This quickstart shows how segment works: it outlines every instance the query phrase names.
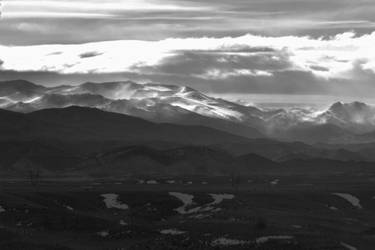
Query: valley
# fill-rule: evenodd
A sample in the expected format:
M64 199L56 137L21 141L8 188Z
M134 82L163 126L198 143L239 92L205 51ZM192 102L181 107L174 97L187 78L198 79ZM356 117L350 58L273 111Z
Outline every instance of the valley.
M55 250L113 249L252 249L315 250L332 249L371 249L375 242L375 170L372 107L362 103L334 104L325 112L313 117L307 110L266 109L242 105L211 97L189 88L166 85L150 84L140 85L132 82L96 83L48 88L23 81L17 81L10 84L0 83L1 104L0 119L0 249ZM275 130L268 130L275 121Z

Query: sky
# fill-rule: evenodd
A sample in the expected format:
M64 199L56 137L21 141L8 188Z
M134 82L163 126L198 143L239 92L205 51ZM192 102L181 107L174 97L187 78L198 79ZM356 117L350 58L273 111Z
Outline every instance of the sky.
M106 1L90 0L3 0L0 24L0 80L15 79L24 79L48 86L63 84L76 84L87 81L103 81L132 80L140 82L156 82L170 84L186 85L213 95L246 98L256 95L268 97L278 96L277 100L292 99L301 100L321 96L359 99L375 97L375 0L214 0L110 0Z

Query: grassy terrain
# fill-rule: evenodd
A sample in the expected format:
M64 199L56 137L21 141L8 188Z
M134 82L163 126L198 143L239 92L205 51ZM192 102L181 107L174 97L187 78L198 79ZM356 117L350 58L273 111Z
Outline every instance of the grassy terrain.
M238 187L233 187L230 177L207 178L203 177L189 177L129 178L86 180L39 180L32 183L28 180L1 180L0 201L0 249L106 249L110 250L121 249L319 249L373 249L375 242L375 176L358 174L353 176L339 175L322 177L290 176L262 176L240 177ZM180 214L175 210L183 205L182 201L168 193L177 192L194 196L193 203L186 207L187 214ZM117 202L128 205L129 209L108 208L102 194L118 194ZM357 207L332 193L348 193L359 199L362 208ZM207 205L214 201L210 194L225 194L234 194L234 199L226 199L217 204ZM270 236L277 236L280 238L261 240ZM156 181L158 184L146 184L151 180Z

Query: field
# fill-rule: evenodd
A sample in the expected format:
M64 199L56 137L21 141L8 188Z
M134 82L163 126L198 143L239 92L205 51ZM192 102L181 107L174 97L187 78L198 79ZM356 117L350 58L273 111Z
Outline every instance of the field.
M228 177L152 177L82 180L43 180L33 181L16 179L1 180L0 203L0 250L25 249L29 250L40 249L102 249L106 250L125 249L310 249L375 249L375 174L342 175L338 174L323 177L309 176L254 176L237 178L235 182Z

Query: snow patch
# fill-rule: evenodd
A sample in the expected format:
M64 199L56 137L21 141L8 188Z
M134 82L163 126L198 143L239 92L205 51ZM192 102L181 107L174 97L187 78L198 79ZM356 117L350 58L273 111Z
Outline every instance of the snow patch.
M187 232L176 229L165 229L160 231L161 234L174 235L181 235L186 233Z
M192 211L196 211L192 209L187 211L187 207L193 204L193 200L194 196L192 195L182 193L174 192L169 192L169 195L173 196L182 201L183 205L183 206L177 208L174 210L181 214L185 214L192 213Z
M124 204L123 204L116 199L118 199L118 195L116 194L103 194L100 196L104 197L104 200L103 200L105 203L107 208L114 208L121 209L125 210L129 208L128 205Z
M234 198L235 196L232 194L210 194L210 195L214 200L214 201L206 205L208 205L208 206L220 204L224 200L230 200Z
M120 220L119 224L123 226L125 226L129 224L124 221L125 220Z
M340 242L340 245L348 249L349 250L357 250L357 248L343 242Z
M272 181L269 183L272 185L277 185L279 183L279 179L276 179Z
M233 246L249 244L251 242L242 240L235 239L231 239L222 237L222 238L215 239L215 240L211 242L211 246L215 247L218 246Z
M0 204L0 213L2 213L6 211Z
M265 237L260 237L255 240L256 243L259 244L263 244L269 241L274 240L291 240L295 238L292 236L263 236Z
M363 207L360 204L360 200L356 197L350 194L344 193L334 193L332 194L340 197L344 199L353 205L353 206L358 208L360 209Z
M155 180L149 180L145 183L147 184L154 185L159 183Z
M109 232L107 231L100 231L102 232L97 232L97 235L103 237L104 238L108 236L109 236Z
M243 115L243 114L239 112L232 109L226 105L224 106L219 103L215 99L211 99L201 94L201 100L194 98L188 97L192 92L186 92L186 87L183 87L179 92L174 95L181 99L169 104L173 106L177 106L186 110L205 116L224 119L232 119L241 120Z
M75 210L71 207L66 205L64 207L69 210L71 211Z
M192 195L181 193L173 192L169 192L170 195L175 197L182 201L184 205L174 210L181 214L189 214L199 212L206 212L210 211L213 212L217 212L221 210L220 208L215 209L213 206L219 204L225 200L229 200L234 198L235 196L232 194L210 194L210 195L213 199L213 201L202 206L200 206L187 210L186 211L187 207L193 204L193 200L194 196Z
M172 180L165 181L169 184L175 184L175 181L173 180Z

